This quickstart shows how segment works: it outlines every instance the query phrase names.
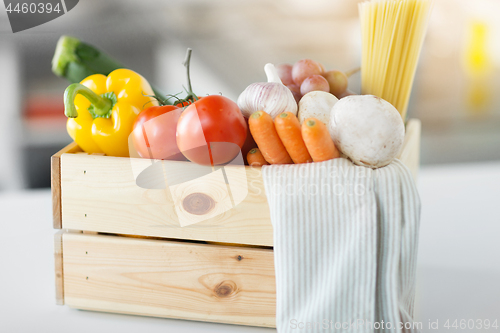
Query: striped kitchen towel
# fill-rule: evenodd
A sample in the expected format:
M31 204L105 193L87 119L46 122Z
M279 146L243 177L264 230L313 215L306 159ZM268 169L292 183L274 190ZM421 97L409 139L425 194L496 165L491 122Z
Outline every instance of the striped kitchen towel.
M418 324L413 322L413 309L415 289L415 275L420 215L420 200L410 171L398 160L385 167L375 170L355 165L344 157L324 162L296 165L277 165L262 167L263 175L274 231L274 249L277 291L277 329L279 333L296 332L417 332Z

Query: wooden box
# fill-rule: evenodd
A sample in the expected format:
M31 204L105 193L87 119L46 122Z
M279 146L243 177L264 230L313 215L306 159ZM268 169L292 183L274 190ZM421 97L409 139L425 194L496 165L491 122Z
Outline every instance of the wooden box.
M73 308L109 312L268 327L275 327L275 283L273 253L273 231L260 168L239 167L239 173L226 170L230 183L249 190L242 202L235 206L235 199L227 198L227 193L238 188L229 188L215 176L210 181L210 190L195 181L160 189L142 188L136 185L137 174L153 164L150 160L124 158L85 154L76 144L70 144L52 157L52 188L54 228L61 229L55 236L56 288L58 304L65 304ZM419 163L420 124L419 120L408 120L405 141L400 158L416 176ZM171 173L181 175L186 169L188 162L157 161L163 171L168 168ZM195 222L183 223L180 218L190 218Z

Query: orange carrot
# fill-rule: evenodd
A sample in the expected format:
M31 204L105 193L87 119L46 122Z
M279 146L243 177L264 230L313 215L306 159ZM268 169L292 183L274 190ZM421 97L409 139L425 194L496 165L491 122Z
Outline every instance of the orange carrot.
M251 166L258 166L267 165L269 164L264 158L259 148L253 148L248 152L247 157L248 164Z
M294 163L298 164L312 162L312 159L307 149L301 134L301 126L296 116L290 112L283 112L275 118L275 128L282 142Z
M263 111L257 111L250 116L249 123L250 131L265 160L270 164L289 164L293 162L280 139L277 133L271 116Z
M339 152L335 146L333 141L325 124L316 118L307 118L302 125L302 135L306 146L314 162L320 162L340 157Z

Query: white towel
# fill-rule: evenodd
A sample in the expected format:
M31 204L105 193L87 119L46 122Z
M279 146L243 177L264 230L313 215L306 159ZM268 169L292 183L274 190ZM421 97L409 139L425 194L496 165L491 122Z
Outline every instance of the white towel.
M279 333L292 332L417 332L418 323L413 323L413 312L416 262L420 212L420 200L410 171L398 160L385 167L373 170L355 165L344 157L324 162L296 165L276 165L263 167L263 175L274 231L274 249L277 291L277 329Z

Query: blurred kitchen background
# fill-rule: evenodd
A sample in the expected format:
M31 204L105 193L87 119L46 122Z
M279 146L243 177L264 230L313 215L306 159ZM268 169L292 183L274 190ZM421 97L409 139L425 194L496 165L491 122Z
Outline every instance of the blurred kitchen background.
M200 95L221 93L234 100L249 83L266 80L263 70L264 63L292 63L305 57L322 62L327 69L349 70L359 66L361 49L357 0L276 0L272 1L212 0L135 1L129 0L81 0L75 8L58 19L23 32L12 34L5 10L0 9L0 190L50 187L50 156L70 142L63 113L62 94L69 83L51 73L51 60L58 38L64 34L74 36L96 46L144 76L168 93L181 92L186 79L182 64L187 46L194 50L191 71L194 90ZM500 160L500 0L436 0L416 77L409 109L409 116L421 119L423 128L421 154L422 165ZM360 75L350 77L350 90L360 92Z

